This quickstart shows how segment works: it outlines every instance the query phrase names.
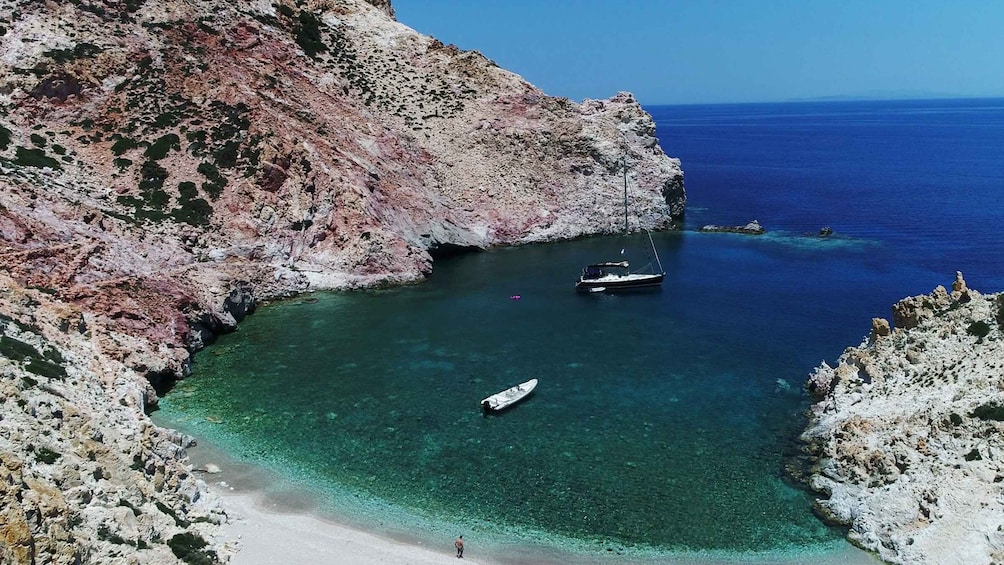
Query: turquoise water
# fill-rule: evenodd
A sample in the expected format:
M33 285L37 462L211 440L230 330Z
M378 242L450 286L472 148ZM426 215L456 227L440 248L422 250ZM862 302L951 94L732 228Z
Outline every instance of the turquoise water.
M482 539L527 540L590 552L628 554L781 555L830 552L848 547L840 531L825 527L811 512L811 495L789 482L784 467L796 453L808 402L800 386L812 368L862 340L874 316L888 317L892 302L952 282L956 268L965 270L971 287L989 291L1004 281L992 262L1002 243L978 227L988 211L968 201L945 209L944 192L979 194L985 203L1001 199L1000 136L972 144L972 152L942 151L937 183L911 141L923 125L958 115L959 128L939 130L941 142L954 147L968 139L972 113L936 106L922 113L878 106L787 105L771 114L760 106L653 108L666 151L683 156L691 201L687 232L654 234L668 276L662 290L630 295L577 295L571 288L581 266L621 250L645 247L644 237L591 239L484 252L437 262L434 276L423 284L389 290L327 294L268 305L195 359L194 374L164 399L158 420L204 437L240 458L282 470L286 478L328 496L323 504L368 523L394 522L433 532L460 528ZM541 381L531 398L502 415L484 417L478 409L479 399L534 376ZM763 237L689 232L702 223L739 224L756 218L771 231ZM833 227L838 236L825 240L812 236L823 224ZM858 145L896 147L885 158ZM847 197L848 191L867 193L866 206ZM986 121L1001 120L1000 109L982 113ZM394 508L416 519L386 518ZM734 201L746 199L751 211L736 211ZM901 200L886 203L883 192Z
M841 533L826 528L812 516L807 495L784 480L783 462L803 424L800 382L810 367L789 365L796 343L782 344L753 325L764 298L751 293L738 297L717 296L712 282L686 289L684 268L675 268L663 291L629 295L579 295L571 290L577 266L618 242L601 239L487 252L444 262L426 284L385 291L317 295L315 304L295 301L270 305L197 358L194 374L165 399L163 412L202 421L187 426L246 457L304 469L316 480L326 480L458 523L484 523L503 535L535 530L638 549L763 551L832 543ZM661 234L656 241L675 265L688 255L719 257L702 268L732 270L738 260L766 261L778 244L695 234ZM484 417L477 408L481 398L532 376L542 381L530 400L499 416ZM732 300L730 316L700 323L690 318L687 307L713 300L716 315ZM745 325L748 335L735 335L735 324Z

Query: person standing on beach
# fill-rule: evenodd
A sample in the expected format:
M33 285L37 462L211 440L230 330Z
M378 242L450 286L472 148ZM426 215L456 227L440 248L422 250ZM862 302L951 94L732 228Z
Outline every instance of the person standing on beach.
M455 546L457 551L457 558L462 558L463 556L464 546L463 537L464 536L460 535L455 542Z

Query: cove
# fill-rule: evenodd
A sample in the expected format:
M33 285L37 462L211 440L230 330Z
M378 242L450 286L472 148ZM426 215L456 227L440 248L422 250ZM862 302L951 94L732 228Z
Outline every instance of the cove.
M872 245L811 241L808 248L721 234L657 234L672 275L661 291L621 295L579 295L572 290L576 266L622 242L608 238L491 251L443 261L425 284L388 290L314 295L315 301L294 300L268 305L196 358L194 373L165 398L162 417L244 459L278 468L332 494L361 493L436 520L478 525L489 536L546 538L627 552L773 552L832 547L843 534L824 526L812 515L809 495L785 478L786 457L794 455L807 403L800 384L815 362L840 352L818 344L803 323L837 316L820 296L793 302L789 291L778 292L777 277L793 277L813 263L838 264L870 255ZM482 397L534 376L542 381L531 398L502 415L483 417L477 404Z
M785 467L796 454L808 401L801 386L812 368L865 338L872 317L888 317L894 301L950 283L960 269L973 289L990 292L1004 287L996 262L1004 248L991 226L1002 206L1004 100L729 105L651 108L662 147L683 160L689 198L686 227L682 232L653 234L668 276L660 291L628 295L578 295L571 288L581 266L626 248L643 248L642 236L599 238L489 251L437 261L432 278L420 285L354 293L325 293L268 305L194 359L194 373L164 399L156 420L207 440L240 460L271 468L276 480L310 491L332 513L375 529L418 539L452 539L460 530L503 547L532 545L584 555L686 562L693 555L710 562L848 562L843 532L823 526L811 512L811 495L789 480ZM503 415L484 418L478 400L531 377L541 379L532 397ZM754 218L769 230L764 236L696 233L702 224L741 225ZM825 225L834 236L816 236Z

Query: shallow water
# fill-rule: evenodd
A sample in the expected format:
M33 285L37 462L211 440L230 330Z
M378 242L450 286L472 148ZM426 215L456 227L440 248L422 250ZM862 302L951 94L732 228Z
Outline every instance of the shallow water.
M500 547L532 545L538 555L550 548L645 559L670 554L765 563L784 558L822 560L848 551L841 532L824 526L811 514L811 496L787 480L783 467L796 449L807 401L800 385L815 365L862 341L873 316L887 316L894 300L951 283L956 269L964 270L972 288L991 291L1004 286L993 260L1003 244L976 227L994 213L967 200L946 208L945 190L995 203L1002 198L1001 132L969 143L973 113L984 122L1002 121L999 105L985 110L936 104L924 111L908 105L759 105L651 108L666 152L683 157L689 195L688 230L705 223L742 224L756 217L770 232L764 237L692 232L654 235L668 276L660 291L626 295L578 295L571 286L582 264L646 246L643 237L602 238L490 251L437 262L434 276L424 284L389 290L315 295L317 302L290 301L269 305L196 358L195 373L166 398L156 419L208 439L239 458L280 469L285 482L325 494L319 507L390 533L430 538L459 528ZM534 376L541 382L531 398L500 416L481 416L479 399ZM918 150L938 153L937 178ZM838 234L824 240L813 235L826 224Z
M384 291L316 295L316 303L294 301L270 305L196 359L195 374L165 399L165 413L175 414L181 427L213 439L242 456L294 470L315 483L331 482L409 508L427 517L477 525L484 536L572 539L629 553L652 550L761 552L830 545L842 536L814 519L807 494L786 481L782 467L804 422L801 415L807 405L799 384L813 364L827 355L805 330L806 320L835 316L822 301L791 302L792 294L765 283L737 294L728 290L730 277L766 279L801 270L789 247L770 240L688 233L659 235L656 242L672 265L664 290L630 295L578 295L571 288L569 273L612 243L601 239L488 252L450 260L426 284ZM502 415L485 417L478 410L479 399L533 376L542 380L531 398ZM853 245L806 251L806 262L867 253ZM800 323L768 323L770 316L799 317Z

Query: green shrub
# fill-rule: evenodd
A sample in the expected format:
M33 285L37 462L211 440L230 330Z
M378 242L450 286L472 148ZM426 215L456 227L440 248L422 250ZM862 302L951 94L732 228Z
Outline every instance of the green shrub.
M138 187L144 194L146 201L155 208L159 209L163 209L169 199L167 194L161 190L165 181L169 175L168 171L152 160L148 160L142 164L140 171L140 181Z
M163 112L157 116L151 125L151 129L157 130L178 125L181 121L175 113L171 112Z
M47 349L44 354L40 352L32 345L5 335L0 335L0 355L16 361L26 361L25 369L31 373L51 379L56 378L61 379L66 377L66 370L61 364L64 358L56 349Z
M178 526L183 528L189 525L187 521L182 519L177 515L175 511L166 505L162 502L158 500L159 501L155 501L155 506L163 513L171 517L175 522Z
M42 446L36 453L36 460L42 463L49 464L54 464L62 455Z
M979 338L984 338L989 334L990 330L990 325L983 320L974 322L967 328L967 332L971 335L975 336Z
M195 131L190 131L185 134L187 140L190 144L188 150L192 156L200 156L204 154L207 138L207 131L197 130Z
M42 355L34 346L11 337L4 335L0 335L0 355L16 361L22 361L28 359L41 359Z
M46 359L56 363L62 364L65 360L61 353L55 348L51 347L43 352L43 357Z
M112 144L111 150L115 156L120 156L129 150L138 147L139 144L134 140L130 138L121 136L119 134L115 134L111 137L116 141Z
M217 165L223 168L235 168L239 154L240 141L243 137L242 133L247 131L251 125L248 118L249 108L243 102L232 106L218 100L212 102L210 106L215 114L222 115L218 120L218 124L211 133L212 140L216 146L213 151L213 156Z
M141 454L138 453L134 455L132 464L130 465L130 469L136 471L142 471L145 467L143 458Z
M188 181L183 181L178 184L179 195L179 199L190 200L197 197L198 193L195 183Z
M318 54L328 50L321 37L319 27L319 22L313 14L305 11L301 11L298 18L298 24L295 26L296 38L297 43L309 57L316 59Z
M227 181L219 172L216 166L207 162L203 162L198 167L197 171L207 178L208 182L202 184L202 189L214 200L219 197L227 183Z
M144 153L145 156L154 161L164 158L171 149L180 150L180 138L175 134L171 133L163 136L154 141L154 143L149 146Z
M213 212L212 206L205 200L201 198L186 198L182 197L178 199L181 206L171 211L171 217L178 222L187 223L194 226L201 226L208 225Z
M5 151L9 147L11 140L11 131L2 125L0 125L0 151Z
M167 543L176 557L191 565L214 565L218 562L215 552L204 549L207 543L201 536L187 532L183 532L172 537Z
M241 152L241 158L244 164L244 176L248 178L252 177L257 171L260 164L260 160L262 151L261 146L261 142L264 136L258 135L253 135L245 144L244 148Z
M993 403L989 403L976 407L970 415L985 421L987 420L1004 421L1004 407Z
M25 370L36 375L51 379L65 379L67 375L65 367L61 365L40 359L32 359L25 366Z
M95 45L88 43L80 43L72 49L62 49L45 51L43 55L52 59L55 63L60 64L72 61L79 58L92 57L102 52L103 49Z
M147 160L140 167L139 197L121 195L116 199L122 205L134 208L136 219L146 219L156 221L161 221L171 217L169 213L164 211L170 200L170 195L162 188L169 175L168 171L162 167L155 160Z
M60 163L56 160L50 157L46 156L44 150L38 149L30 149L23 147L17 147L15 157L14 163L20 165L39 168L49 167L53 169L61 169Z

